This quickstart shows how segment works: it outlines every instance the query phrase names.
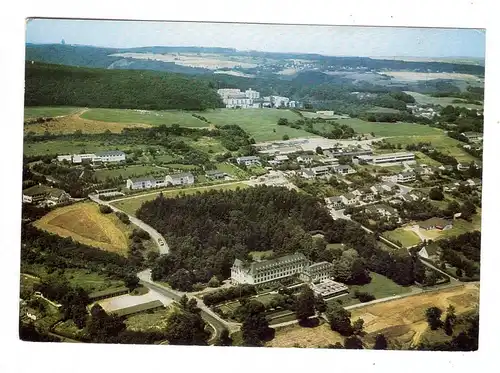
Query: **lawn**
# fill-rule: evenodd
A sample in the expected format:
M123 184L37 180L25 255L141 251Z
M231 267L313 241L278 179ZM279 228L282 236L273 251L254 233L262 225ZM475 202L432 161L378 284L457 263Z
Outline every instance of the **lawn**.
M215 125L229 125L234 124L239 126L246 131L258 142L277 140L281 140L286 133L290 138L313 137L314 135L302 130L291 128L287 126L278 126L277 121L282 117L291 121L295 121L300 119L299 115L289 110L275 109L216 109L197 113L206 118Z
M397 284L390 279L384 276L374 272L371 272L370 275L372 279L370 283L365 285L354 285L349 287L352 294L357 290L364 292L367 292L374 295L378 299L384 298L396 295L404 294L412 291L413 288L410 286L405 287Z
M144 313L131 316L126 319L125 323L128 330L135 331L160 331L164 330L167 326L167 321L171 314L176 313L176 307L172 305L164 309L155 310L154 312L150 313Z
M64 271L64 275L73 286L79 286L88 292L92 292L104 290L110 288L117 288L125 285L123 281L121 281L112 279L100 274L93 272L81 269L75 269L71 268Z
M405 230L402 228L398 228L392 231L387 231L382 234L382 236L393 242L399 241L404 247L408 247L413 246L420 243L421 241L420 239L414 232Z
M62 106L56 107L37 106L33 107L24 107L24 119L43 117L51 117L67 115L74 113L82 109L83 108L73 107Z
M436 230L422 231L422 234L426 236L428 239L437 240L445 238L449 238L457 236L463 234L467 232L471 232L477 230L481 230L481 212L473 216L472 223L462 219L457 219L453 221L453 227L448 230Z
M273 250L269 250L265 251L253 251L248 254L251 255L254 261L255 260L259 260L263 258L263 257L267 257L273 254Z
M244 179L248 178L248 173L243 170L240 168L230 163L226 162L222 163L217 163L216 166L217 170L224 172L233 177L235 177L239 179Z
M141 111L129 109L115 109L95 108L87 111L80 117L92 120L108 122L127 123L140 123L154 125L167 125L178 124L185 127L207 127L210 125L199 119L192 116L193 113L181 111Z
M351 118L347 119L336 119L338 123L347 125L353 128L358 133L364 133L364 134L373 132L377 136L383 137L394 136L412 136L418 135L422 136L427 135L427 136L444 134L441 130L425 125L404 122L392 123L370 122L355 118Z
M149 175L154 174L166 174L166 170L161 169L150 165L131 165L129 166L124 166L123 168L115 169L99 169L94 172L94 176L96 177L98 181L104 181L108 177L113 178L117 178L120 176L125 180L132 177L137 177Z
M29 143L25 142L23 151L25 155L29 156L36 155L48 155L61 154L84 153L103 151L115 149L108 145L95 142L70 141L68 140L58 140L56 141L48 141ZM122 148L120 149L126 151L128 149ZM132 146L128 146L129 150Z
M169 189L151 193L143 196L134 196L134 197L111 203L116 207L134 216L136 211L145 202L155 199L159 193L163 193L163 196L167 198L173 198L183 193L186 195L212 190L234 190L237 188L244 188L248 186L243 183L234 182L236 183L232 183L219 185L214 185L199 187L187 188Z
M429 143L438 150L444 153L454 157L459 161L464 162L469 162L476 159L456 145L462 144L461 142L447 136L442 132L435 135L417 135L399 136L386 139L387 142L393 144L400 144L404 147L409 144L416 144L420 142Z
M129 242L128 235L132 230L132 226L123 224L114 213L108 214L100 214L98 205L90 202L74 204L56 209L52 211L34 223L37 228L56 234L63 237L71 237L76 241L91 246L99 248L103 250L126 255L128 251L128 246Z
M472 109L481 109L484 107L480 105L462 103L453 103L453 99L454 100L458 99L454 97L433 97L429 95L419 93L410 91L406 91L405 93L409 94L414 97L418 104L433 104L437 105L446 106L450 105L460 107L464 107Z
M214 138L208 137L202 137L195 141L190 139L186 139L185 142L192 147L201 151L205 153L210 153L208 154L214 155L227 152L227 149L221 144L219 140Z

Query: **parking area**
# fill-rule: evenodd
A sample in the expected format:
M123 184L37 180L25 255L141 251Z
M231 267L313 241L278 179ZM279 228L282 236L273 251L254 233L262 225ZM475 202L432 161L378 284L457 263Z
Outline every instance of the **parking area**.
M106 312L113 312L125 308L131 307L150 302L157 300L161 301L166 307L173 302L173 300L158 293L150 289L147 294L134 296L128 294L110 298L102 300L97 302Z

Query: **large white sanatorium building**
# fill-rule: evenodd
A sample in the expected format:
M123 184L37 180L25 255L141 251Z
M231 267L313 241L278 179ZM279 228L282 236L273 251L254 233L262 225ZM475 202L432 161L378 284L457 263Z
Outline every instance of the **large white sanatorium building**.
M254 107L253 100L260 98L260 92L249 89L243 92L238 89L220 89L216 92L218 92L227 108L237 108L235 107L247 108Z
M231 282L239 284L252 284L256 285L274 282L291 277L298 274L300 279L309 282L315 282L331 278L333 275L333 266L330 262L312 263L301 253L297 253L278 258L259 262L245 263L238 259L235 260L231 270Z

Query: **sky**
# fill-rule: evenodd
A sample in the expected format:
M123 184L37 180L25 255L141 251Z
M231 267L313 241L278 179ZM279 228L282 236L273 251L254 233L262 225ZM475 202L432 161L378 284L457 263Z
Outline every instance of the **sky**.
M484 58L485 50L485 30L465 29L412 28L335 26L273 25L214 23L128 21L78 20L32 19L27 22L26 31L26 42L31 43L60 43L63 38L67 44L79 44L106 47L126 48L148 46L180 46L225 47L241 50L254 50L272 52L314 53L337 56L402 57L467 57Z

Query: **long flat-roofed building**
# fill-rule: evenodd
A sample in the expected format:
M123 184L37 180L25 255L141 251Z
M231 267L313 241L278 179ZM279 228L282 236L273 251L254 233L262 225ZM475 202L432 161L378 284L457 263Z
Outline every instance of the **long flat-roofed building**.
M376 155L359 155L355 157L368 163L376 164L393 163L398 163L407 161L411 161L415 160L415 156L413 153L405 152L400 152L396 153L391 153Z

